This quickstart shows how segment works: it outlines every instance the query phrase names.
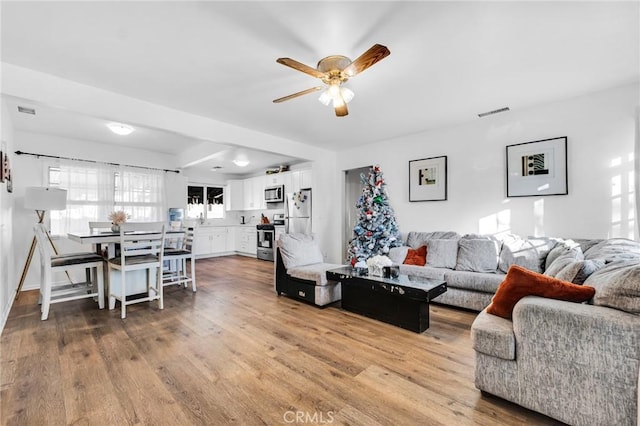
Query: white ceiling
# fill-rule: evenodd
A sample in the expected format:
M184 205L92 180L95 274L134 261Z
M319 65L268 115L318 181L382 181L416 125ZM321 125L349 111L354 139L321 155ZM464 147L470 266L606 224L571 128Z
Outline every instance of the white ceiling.
M477 119L479 113L507 106L513 110L633 82L639 80L640 46L639 2L306 2L151 2L2 2L2 61L258 131L338 151L342 149ZM332 109L319 104L316 93L275 105L271 100L318 85L319 80L276 63L277 57L289 57L314 67L319 59L336 53L355 59L376 42L388 46L391 55L345 84L356 93L347 117L336 118ZM162 143L163 135L150 129L138 133L143 147L171 154L176 142ZM96 133L89 120L76 130L106 143L119 143ZM181 135L171 134L183 143L202 143ZM65 117L72 123L84 117ZM219 151L212 144L212 154Z

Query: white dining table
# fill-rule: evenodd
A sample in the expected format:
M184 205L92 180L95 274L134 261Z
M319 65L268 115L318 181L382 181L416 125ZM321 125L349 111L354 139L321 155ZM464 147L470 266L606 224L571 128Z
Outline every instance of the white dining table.
M116 246L120 241L120 233L107 231L105 232L83 233L68 233L67 235L70 240L84 245L89 244L93 246L95 252L106 258L113 258L116 254ZM139 271L127 271L127 285L126 294L127 296L145 293L147 289L146 273L143 269ZM120 272L108 274L108 268L104 268L105 280L108 289L112 288L115 292L119 288L120 278ZM165 240L178 240L185 234L185 230L176 230L173 229L165 231ZM145 235L151 235L150 233L144 232L135 232L143 239ZM103 253L102 245L107 245L107 250ZM105 292L108 298L109 289ZM109 309L114 309L110 304ZM133 279L129 279L130 274Z

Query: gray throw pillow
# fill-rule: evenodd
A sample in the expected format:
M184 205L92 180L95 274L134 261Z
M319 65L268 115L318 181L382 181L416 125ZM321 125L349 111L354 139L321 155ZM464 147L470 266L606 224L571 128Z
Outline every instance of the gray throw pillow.
M604 259L608 262L631 260L640 261L640 242L623 238L612 238L607 240L604 240L590 248L585 254L585 259Z
M594 305L598 305L605 306L625 311L633 314L640 315L640 265L636 260L630 261L618 261L608 264L603 268L589 276L584 284L594 287L597 290L593 300Z
M427 249L427 266L454 269L457 263L458 241L457 239L430 239L426 241Z
M407 255L409 247L407 246L402 246L398 247L391 247L388 253L388 256L394 264L403 264L404 261Z
M584 256L579 246L577 246L559 256L551 263L544 272L544 274L553 277L561 279L558 275L562 270L569 267L575 263L575 262L584 260ZM569 268L565 273L565 276L571 273ZM574 272L577 273L580 267L574 265L573 268L579 268Z
M478 272L495 272L498 266L499 248L499 242L489 239L469 239L466 236L458 241L458 249L457 262L455 266L455 270Z
M460 238L460 236L458 233L451 231L444 231L424 232L410 231L407 236L407 241L406 245L414 249L417 249L423 245L427 245L427 241L431 239L451 239L456 240Z
M315 241L313 236L302 234L297 234L281 234L278 243L279 251L286 269L295 267L318 263L323 263L324 259L319 244Z
M592 260L579 260L570 263L557 273L554 278L556 278L576 284L584 284L585 280L592 274L605 266L605 261L602 259L594 259Z
M544 260L555 244L555 241L548 238L534 238L524 239L516 235L507 235L502 237L503 241L502 249L500 254L499 269L504 272L507 273L511 265L516 265L521 266L535 272L541 273L543 270Z
M579 246L580 245L572 240L561 240L556 244L554 248L550 250L545 260L545 270L552 264L555 259L562 255Z

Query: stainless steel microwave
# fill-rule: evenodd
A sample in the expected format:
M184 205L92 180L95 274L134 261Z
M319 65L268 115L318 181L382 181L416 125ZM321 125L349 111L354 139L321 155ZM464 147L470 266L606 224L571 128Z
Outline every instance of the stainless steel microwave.
M284 201L284 185L279 185L277 186L267 187L264 192L265 196L264 195L265 202L270 203L276 203Z

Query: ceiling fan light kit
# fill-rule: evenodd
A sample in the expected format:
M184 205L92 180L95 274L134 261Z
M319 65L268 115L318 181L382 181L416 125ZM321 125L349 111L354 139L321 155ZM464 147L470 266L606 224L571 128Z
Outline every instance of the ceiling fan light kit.
M348 79L360 73L391 54L389 49L382 45L376 44L353 61L343 55L334 55L323 58L318 63L316 69L289 58L279 58L276 62L320 79L326 85L326 89L320 96L318 100L327 107L332 101L335 114L340 117L348 115L347 104L354 98L354 92L347 88L342 86ZM280 103L304 95L325 89L325 87L317 86L274 100L273 103Z

